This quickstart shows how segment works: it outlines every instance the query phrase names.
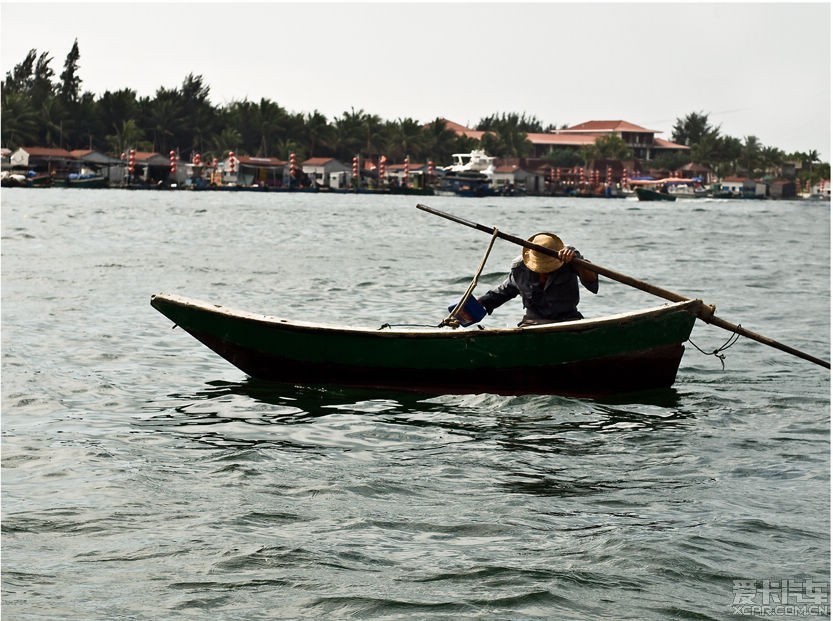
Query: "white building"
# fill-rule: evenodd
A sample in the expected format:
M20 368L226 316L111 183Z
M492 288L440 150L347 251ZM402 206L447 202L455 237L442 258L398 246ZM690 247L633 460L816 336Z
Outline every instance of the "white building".
M302 163L302 171L311 179L313 183L319 186L330 187L331 180L334 173L344 173L351 174L351 168L334 158L317 157L306 160Z

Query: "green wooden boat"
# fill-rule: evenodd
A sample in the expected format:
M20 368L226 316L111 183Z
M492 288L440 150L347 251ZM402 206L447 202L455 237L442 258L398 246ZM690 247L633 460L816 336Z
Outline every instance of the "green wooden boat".
M160 294L151 297L151 305L181 328L247 374L255 378L304 385L330 385L415 391L433 394L493 393L502 394L559 394L593 396L671 387L674 382L684 348L703 303L696 299L633 312L592 319L517 328L477 329L423 328L399 329L356 328L291 321L275 317L230 309L176 295Z
M96 175L92 176L71 176L66 179L66 186L72 188L94 189L101 188L105 188L109 187L109 182L108 178L100 175Z

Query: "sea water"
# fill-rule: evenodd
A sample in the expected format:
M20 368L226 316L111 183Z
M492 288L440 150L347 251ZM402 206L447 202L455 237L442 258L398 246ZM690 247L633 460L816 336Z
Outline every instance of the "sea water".
M809 615L829 611L830 371L745 338L714 356L731 334L698 321L686 352L673 390L606 400L483 394L440 396L269 384L249 379L149 307L151 294L168 292L289 319L376 327L385 323L437 325L468 286L489 243L489 236L415 209L414 197L275 193L37 189L2 189L2 613L7 619L601 619L737 619L781 602ZM423 203L517 236L552 231L600 265L717 306L718 316L827 360L830 356L830 205L809 202L681 200L672 203L536 197L475 199L419 197ZM580 308L587 317L654 306L664 301L602 277L598 296L584 291ZM476 294L501 281L520 248L498 240L487 260ZM512 326L523 313L515 299L484 320L487 326Z

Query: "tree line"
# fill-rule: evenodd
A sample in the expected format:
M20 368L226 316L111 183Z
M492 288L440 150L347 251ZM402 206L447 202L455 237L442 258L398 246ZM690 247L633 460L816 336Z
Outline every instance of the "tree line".
M526 133L540 133L555 129L554 125L545 126L537 117L514 113L494 114L479 121L474 129L487 132L481 141L455 134L440 117L424 125L411 118L388 120L354 107L331 120L317 110L307 113L291 112L270 99L233 101L221 107L210 103L210 88L201 76L188 74L178 88L159 87L153 97L139 97L133 89L108 90L98 97L81 88L79 45L76 39L57 78L49 54L32 49L5 77L0 86L0 104L2 108L2 142L6 147L41 146L74 149L86 148L119 154L131 149L164 153L175 149L187 161L199 152L203 160L222 159L228 152L261 157L272 156L287 160L292 152L300 162L309 157L333 157L348 162L357 154L375 159L384 154L393 163L410 156L412 161L446 163L451 154L481 148L500 159L529 157L533 149ZM789 153L763 145L754 135L740 139L723 135L704 112L693 112L674 122L672 141L692 147L689 152L665 155L651 161L650 167L673 170L691 161L710 167L717 175L744 174L757 177L775 172L786 161L802 162L803 181L829 177L829 163L820 163L817 151ZM580 150L553 149L542 158L554 166L574 166L601 159L631 160L634 156L626 143L613 135Z

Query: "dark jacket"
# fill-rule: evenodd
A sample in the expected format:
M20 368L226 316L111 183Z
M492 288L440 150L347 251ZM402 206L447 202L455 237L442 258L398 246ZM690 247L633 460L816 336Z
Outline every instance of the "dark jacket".
M484 294L479 300L489 314L497 307L520 294L525 310L525 314L521 324L553 322L583 318L577 307L579 300L578 275L573 266L567 263L547 276L547 280L542 284L537 273L530 271L519 258L512 265L508 277L497 287ZM598 279L591 286L583 285L594 294L598 292Z

